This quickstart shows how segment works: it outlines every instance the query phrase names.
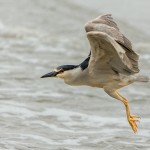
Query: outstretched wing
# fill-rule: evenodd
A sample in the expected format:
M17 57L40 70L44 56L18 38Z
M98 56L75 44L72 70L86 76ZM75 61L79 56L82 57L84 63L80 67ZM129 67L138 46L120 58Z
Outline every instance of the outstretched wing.
M134 74L135 72L133 68L133 66L130 60L127 56L126 54L126 50L117 43L112 37L107 34L102 32L92 31L87 33L87 36L90 43L91 49L91 54L88 68L91 73L94 72L94 73L101 70L106 71L113 70L123 74Z
M138 64L138 60L139 58L137 54L133 51L131 42L121 33L117 25L113 20L113 19L110 14L108 14L106 15L100 16L93 20L86 23L85 28L86 32L97 31L103 33L105 33L110 36L113 40L117 42L124 51L125 56L123 56L127 58L125 59L128 60L128 65L130 61L130 67L126 64L123 65L126 66L126 70L131 74L139 72ZM98 45L101 41L96 41ZM95 40L99 40L101 39L97 39Z

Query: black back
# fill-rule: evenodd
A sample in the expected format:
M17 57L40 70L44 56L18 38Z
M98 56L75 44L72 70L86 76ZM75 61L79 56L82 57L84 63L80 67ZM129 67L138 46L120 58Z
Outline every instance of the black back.
M85 59L81 64L77 65L64 65L57 67L58 70L61 69L65 70L63 71L71 70L78 67L81 67L82 70L85 70L88 66L90 58L91 52L90 53L88 56L89 57Z
M90 58L90 54L88 57L88 58L85 59L80 65L81 69L84 70L88 67L89 62Z

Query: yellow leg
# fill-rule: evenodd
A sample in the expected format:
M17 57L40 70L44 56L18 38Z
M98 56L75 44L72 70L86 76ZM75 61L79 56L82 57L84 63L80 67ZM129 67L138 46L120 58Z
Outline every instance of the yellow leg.
M125 105L127 117L128 121L134 132L135 134L137 131L137 129L138 127L136 123L136 122L140 121L137 119L141 118L138 116L134 116L130 114L130 110L128 102L128 100L121 95L117 92L116 92L118 96L122 98L123 100L124 105Z
M118 91L105 90L106 93L110 95L110 96L123 102L125 106L126 109L127 119L131 127L134 132L135 133L136 133L138 128L137 123L139 120L137 120L141 117L137 116L134 116L130 114L130 110L128 102L129 101L117 92Z

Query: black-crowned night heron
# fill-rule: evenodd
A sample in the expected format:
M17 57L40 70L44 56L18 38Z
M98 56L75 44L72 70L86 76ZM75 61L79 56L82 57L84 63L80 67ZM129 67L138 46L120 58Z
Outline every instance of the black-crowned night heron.
M132 83L137 81L144 82L148 82L150 78L138 74L139 70L138 65L138 60L139 58L137 54L133 51L131 43L120 31L117 25L113 20L110 14L106 15L100 16L93 20L86 23L85 28L89 42L91 47L91 51L88 57L81 64L77 65L63 65L58 67L53 71L49 73L42 76L42 78L49 77L57 77L63 79L66 84L78 86L79 85L85 85L93 87L103 88L106 93L112 97L124 103L126 109L127 119L135 134L137 131L137 126L136 122L140 119L138 116L131 115L128 100L120 94L117 90Z

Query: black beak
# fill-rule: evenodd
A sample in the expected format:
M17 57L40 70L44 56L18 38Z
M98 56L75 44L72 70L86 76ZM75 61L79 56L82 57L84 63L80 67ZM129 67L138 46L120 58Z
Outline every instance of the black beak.
M54 77L59 73L57 72L53 71L51 72L46 74L41 77L42 78L50 77Z

